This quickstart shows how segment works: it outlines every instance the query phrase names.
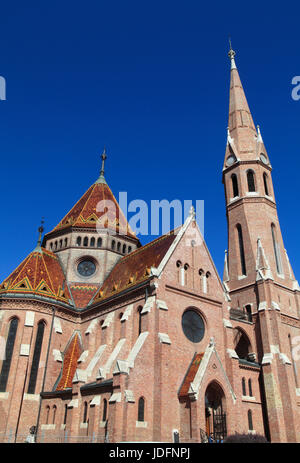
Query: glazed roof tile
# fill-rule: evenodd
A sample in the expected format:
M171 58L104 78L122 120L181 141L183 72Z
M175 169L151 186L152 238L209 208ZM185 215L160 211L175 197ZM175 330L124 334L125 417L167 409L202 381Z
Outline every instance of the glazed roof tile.
M32 294L41 296L65 303L70 304L71 296L66 283L65 277L58 258L54 253L43 248L39 248L39 250L35 250L28 255L24 260L0 286L0 295L5 293L24 294Z
M71 292L75 303L76 307L81 308L86 307L89 302L99 288L99 285L78 284L74 284L69 286Z
M138 240L129 225L114 196L109 187L106 183L100 183L96 182L91 186L69 212L51 232L63 229L72 226L72 227L93 228L105 228L114 230L116 232L132 238ZM97 206L101 201L101 207L101 211L97 211Z
M190 386L194 379L199 368L201 362L204 355L204 353L199 353L194 356L194 357L192 362L188 370L180 389L179 393L179 397L184 397L188 395L188 393Z
M68 344L63 356L63 362L61 371L56 388L54 389L57 391L66 390L64 389L72 388L72 381L74 377L77 367L78 360L83 350L81 344L79 334L75 333Z
M101 301L122 291L146 280L150 278L151 267L157 268L167 252L176 237L175 231L173 231L168 234L164 235L127 255L122 258L115 266L104 282L102 286L96 295L93 302Z

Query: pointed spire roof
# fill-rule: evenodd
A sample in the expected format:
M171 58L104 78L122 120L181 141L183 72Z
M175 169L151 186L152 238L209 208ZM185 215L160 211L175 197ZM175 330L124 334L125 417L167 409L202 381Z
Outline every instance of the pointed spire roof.
M104 177L104 173L105 161L107 157L105 148L102 154L102 166L99 177L95 183L91 185L81 198L50 233L72 227L79 228L93 228L98 230L102 228L114 231L115 233L124 235L139 241L135 234L131 229L119 205L109 187Z
M226 161L230 154L239 160L252 160L257 158L256 146L257 144L257 134L253 120L242 84L236 64L235 59L236 52L232 49L230 41L230 49L228 55L230 59L231 65L229 108L228 131L226 153L224 167L227 167Z
M31 295L40 296L44 298L50 299L67 304L73 305L71 301L71 297L65 277L58 258L55 254L47 250L39 245L38 250L37 248L28 255L24 260L0 286L0 296L5 296L7 293L21 296L20 298Z

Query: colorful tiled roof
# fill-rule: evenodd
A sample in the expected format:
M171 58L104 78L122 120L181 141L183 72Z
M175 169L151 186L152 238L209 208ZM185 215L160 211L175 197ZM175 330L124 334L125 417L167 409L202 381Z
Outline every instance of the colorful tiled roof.
M21 294L31 294L38 295L49 298L69 304L71 297L67 286L65 282L65 277L57 256L53 253L43 248L40 248L30 253L11 275L0 285L0 295L7 293Z
M199 368L202 359L204 355L204 353L200 353L195 355L193 360L188 370L180 389L179 393L179 397L184 397L188 395L188 390L189 392L190 385L193 381Z
M99 289L99 285L78 284L69 286L71 292L75 303L76 307L81 308L86 307L88 303L94 295L97 290Z
M82 348L79 335L77 332L71 339L64 353L63 357L63 361L62 368L56 389L56 391L63 390L68 388L72 388L72 381L77 368L78 360L82 352Z
M139 248L130 254L123 257L115 266L102 285L93 302L97 302L122 291L146 280L150 277L151 266L157 268L170 247L176 236L175 232L173 231Z
M61 230L70 226L75 227L92 228L101 227L111 229L118 233L137 239L130 227L114 196L109 187L106 183L101 183L95 182L88 190L54 229L53 231ZM102 211L97 211L97 206L100 202L101 210Z

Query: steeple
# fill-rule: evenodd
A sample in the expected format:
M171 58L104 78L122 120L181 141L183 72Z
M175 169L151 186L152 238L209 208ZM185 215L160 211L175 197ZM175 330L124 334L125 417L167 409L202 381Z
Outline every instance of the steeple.
M230 49L228 53L231 64L230 92L229 101L228 137L233 143L227 143L227 145L224 168L229 167L231 161L227 162L229 156L234 156L235 160L237 158L241 160L254 160L257 156L256 150L257 140L257 134L251 113L248 104L235 61L236 52L233 50L230 41Z
M104 148L101 156L102 160L102 164L99 178L98 179L95 183L102 183L106 184L106 181L104 176L105 168L105 161L107 158L105 146Z
M36 248L35 247L35 251L37 251L41 252L42 250L41 246L42 238L42 233L44 232L44 228L43 226L44 222L44 218L41 219L41 224L39 228L38 227L39 236Z

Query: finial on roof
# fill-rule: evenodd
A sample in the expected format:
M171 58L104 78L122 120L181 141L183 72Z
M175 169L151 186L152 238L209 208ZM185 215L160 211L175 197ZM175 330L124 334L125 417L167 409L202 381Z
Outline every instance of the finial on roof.
M41 224L38 229L39 235L39 236L36 248L35 249L36 251L41 250L42 233L44 232L44 228L43 223L44 225L44 217L42 217L41 222Z
M104 147L101 157L102 159L102 164L99 178L98 179L96 182L97 183L106 183L104 176L105 168L105 161L107 158L106 152L106 148Z
M231 61L231 69L236 69L236 66L234 58L236 54L236 53L232 48L231 40L229 37L229 44L230 48L228 54L228 55Z

